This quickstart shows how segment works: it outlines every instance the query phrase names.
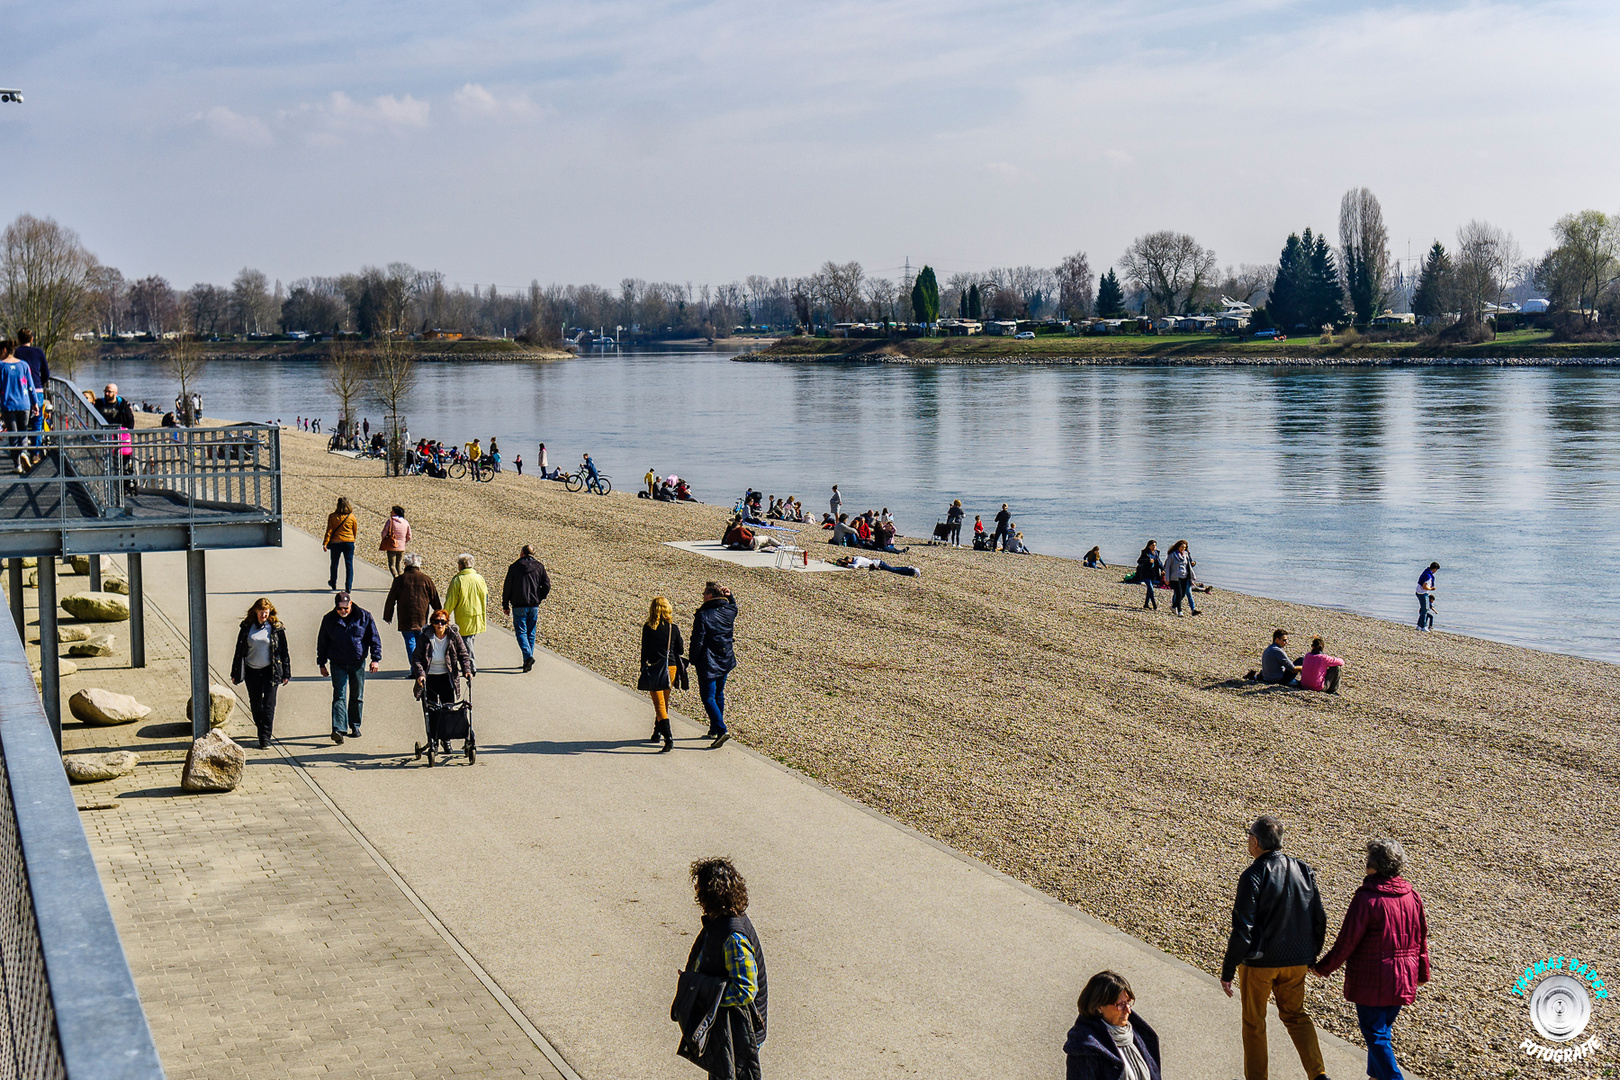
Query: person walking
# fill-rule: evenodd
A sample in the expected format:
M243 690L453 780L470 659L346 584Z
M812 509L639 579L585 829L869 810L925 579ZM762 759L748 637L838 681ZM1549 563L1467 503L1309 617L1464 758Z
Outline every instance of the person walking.
M27 437L24 433L29 430L35 402L35 389L29 364L13 355L14 343L10 340L0 341L0 419L6 432L15 433L6 440L13 452L15 470L21 475L33 464L26 450Z
M1137 581L1144 582L1146 587L1143 609L1157 610L1156 589L1164 570L1157 549L1156 540L1149 540L1139 555L1135 577Z
M240 626L232 663L231 676L234 685L246 683L251 713L258 737L259 749L268 749L272 738L278 688L290 682L290 655L285 630L271 601L261 596L250 607Z
M22 327L17 330L17 345L14 351L15 358L28 364L36 392L37 405L30 419L30 428L35 434L28 442L38 457L46 420L43 396L50 391L51 374L47 354L33 343L33 334L29 328ZM133 426L132 414L129 427Z
M1416 593L1419 611L1417 625L1419 631L1431 631L1434 620L1434 603L1436 592L1435 574L1440 568L1439 562L1433 562L1421 573L1418 581Z
M503 584L502 611L512 617L515 635L523 657L522 671L526 673L534 668L534 652L539 606L549 595L551 582L545 566L534 556L532 544L522 546L520 556L508 569Z
M1164 571L1166 579L1173 589L1172 610L1177 616L1181 616L1181 605L1184 599L1192 616L1200 615L1192 598L1191 588L1194 581L1193 570L1194 562L1191 557L1188 542L1181 539L1173 545L1165 562Z
M389 572L397 578L403 570L405 550L413 537L410 524L406 518L403 507L396 505L391 508L390 517L385 521L381 533L379 551L386 552Z
M724 690L727 677L736 665L734 649L734 623L737 612L737 602L727 589L710 580L705 584L701 604L695 615L689 646L690 664L697 674L700 695L710 722L708 737L712 739L712 748L718 748L731 738L724 718L725 702Z
M587 489L598 494L602 494L600 487L600 475L596 464L587 451L582 457L582 472L588 476Z
M642 627L640 660L641 670L637 688L649 692L655 712L655 724L649 742L663 741L662 753L671 751L674 745L668 712L669 695L677 679L679 657L684 656L684 643L678 627L674 624L672 607L666 598L659 596L651 601L647 618Z
M320 674L332 680L332 742L341 745L346 737L359 738L361 734L364 685L367 672L375 673L379 670L382 653L380 633L370 613L354 604L348 591L339 591L334 598L334 608L323 616L317 639L317 663Z
M1006 539L1011 535L1009 529L1011 516L1008 503L1003 503L1000 510L995 516L996 529L992 539L992 551L997 544L1001 544L1004 551Z
M346 563L345 583L342 591L346 593L352 591L354 558L354 548L358 533L358 522L352 510L352 505L347 497L339 497L334 512L329 515L325 534L323 538L323 550L330 551L329 589L337 590L336 583L340 556Z
M838 485L832 485L831 494L829 501L830 513L834 521L839 520L841 508L843 501Z
M433 612L427 630L419 636L409 658L416 696L429 703L454 704L459 698L460 677L465 676L470 681L475 674L471 655L462 637L452 624L450 614L442 609ZM450 752L449 740L443 740L440 745L446 753Z
M1152 1027L1138 1015L1134 1007L1135 996L1127 980L1116 972L1104 970L1090 979L1078 998L1079 1017L1068 1034L1064 1047L1067 1063L1066 1080L1160 1080L1159 1038Z
M961 546L960 538L965 512L960 499L955 499L947 511L946 523L947 521L949 541L953 546Z
M1333 947L1310 970L1319 977L1328 977L1342 965L1345 969L1344 998L1356 1006L1358 1022L1368 1049L1367 1075L1373 1080L1404 1080L1393 1051L1391 1027L1403 1007L1416 1001L1417 987L1430 979L1426 918L1420 896L1401 875L1405 860L1404 846L1391 838L1372 839L1366 846L1366 877L1354 894Z
M447 591L444 605L455 621L476 669L476 657L474 639L487 628L488 587L486 581L474 568L474 557L466 552L458 556L458 572L452 578Z
M407 658L414 654L418 638L427 624L431 613L440 608L440 599L436 585L422 568L422 558L414 553L404 556L404 569L394 580L386 599L383 617L384 624L397 620L396 625L402 636Z
M695 898L702 911L702 927L689 952L686 968L727 982L700 1066L707 1069L710 1080L762 1080L760 1049L767 1035L768 979L763 949L757 932L747 913L749 898L745 879L729 859L717 857L694 861L690 869Z
M1268 999L1276 999L1279 1016L1292 1040L1308 1078L1322 1080L1326 1075L1316 1029L1304 1006L1304 983L1307 967L1315 962L1325 940L1326 918L1313 870L1304 862L1281 853L1283 825L1270 815L1259 817L1247 831L1247 844L1252 863L1241 875L1232 914L1232 927L1219 978L1224 992L1231 998L1233 980L1241 972L1242 1040L1246 1080L1268 1080L1266 1013Z

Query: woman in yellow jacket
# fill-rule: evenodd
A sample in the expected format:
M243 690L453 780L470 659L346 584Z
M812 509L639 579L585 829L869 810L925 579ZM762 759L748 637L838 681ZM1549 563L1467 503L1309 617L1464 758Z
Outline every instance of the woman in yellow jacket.
M340 556L346 563L346 579L343 591L352 591L355 543L358 535L358 524L348 497L341 497L337 500L335 512L329 515L327 527L323 540L323 549L330 551L329 589L336 590L336 581Z
M474 651L474 638L487 628L488 587L484 578L473 569L474 556L464 553L458 556L458 571L451 579L445 597L445 608L454 619L476 670L476 655Z

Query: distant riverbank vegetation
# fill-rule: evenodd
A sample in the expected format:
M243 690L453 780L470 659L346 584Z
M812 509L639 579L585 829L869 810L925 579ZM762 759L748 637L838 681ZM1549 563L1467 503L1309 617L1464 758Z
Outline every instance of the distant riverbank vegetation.
M1620 338L1620 216L1592 210L1561 216L1552 226L1553 245L1530 259L1510 234L1485 222L1469 221L1449 243L1436 239L1421 260L1394 260L1377 197L1358 187L1341 199L1336 244L1312 226L1286 237L1275 264L1220 265L1215 253L1184 232L1144 232L1099 276L1080 250L1048 268L1028 265L938 276L930 265L894 278L871 275L857 262L829 262L803 278L754 275L718 286L622 279L616 287L594 285L467 286L403 263L282 282L246 266L228 283L199 282L181 290L158 274L132 280L96 259L73 231L51 220L22 214L0 235L0 334L27 326L62 368L96 341L288 342L338 338L420 340L435 356L510 348L722 338L742 334L819 338L827 342L883 338L908 357L939 353L1017 356L1042 353L1171 355L1192 350L1282 351L1306 348L1421 353L1563 349L1573 356ZM784 345L775 352L847 353L847 345ZM915 339L967 338L962 344L924 346ZM991 345L981 335L1011 338Z

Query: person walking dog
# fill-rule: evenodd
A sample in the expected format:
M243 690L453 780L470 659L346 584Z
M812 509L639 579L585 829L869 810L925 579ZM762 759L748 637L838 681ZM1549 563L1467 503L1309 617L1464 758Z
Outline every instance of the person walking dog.
M1313 872L1308 865L1281 852L1283 827L1276 817L1262 816L1247 829L1247 844L1252 863L1241 875L1232 914L1232 927L1220 977L1223 990L1231 998L1234 977L1240 973L1245 1080L1268 1080L1268 1051L1266 1037L1266 1008L1268 999L1276 999L1279 1015L1292 1040L1308 1078L1319 1080L1326 1075L1316 1029L1304 1006L1304 983L1307 967L1315 962L1325 939L1326 917Z
M1125 976L1106 970L1093 975L1080 995L1078 1002L1079 1017L1069 1033L1063 1049L1067 1058L1066 1080L1160 1080L1159 1040L1157 1034L1135 1010L1135 996Z
M1391 1029L1403 1006L1414 1003L1418 986L1430 980L1426 919L1420 896L1401 875L1406 857L1400 842L1382 837L1366 844L1366 877L1352 898L1334 947L1310 970L1319 977L1329 977L1341 964L1345 967L1344 997L1356 1006L1358 1021L1368 1049L1367 1075L1374 1080L1402 1080L1403 1075L1394 1056Z
M251 713L257 732L259 749L268 749L272 738L278 688L290 682L290 655L285 630L271 601L266 597L260 597L250 607L241 624L233 658L231 675L233 684L246 683Z
M736 665L734 649L734 624L738 605L729 590L710 580L705 585L700 606L695 614L689 649L691 666L697 673L700 696L710 721L708 735L713 741L710 747L718 748L730 739L730 733L724 719L725 701L724 690L727 677Z
M532 670L535 662L534 655L539 606L547 597L551 588L551 582L545 567L534 555L532 545L525 544L521 550L520 557L508 568L503 585L502 610L513 618L514 631L523 657L522 671L526 673Z
M669 695L678 680L680 658L684 655L684 643L680 632L673 619L673 610L668 600L660 595L651 601L647 618L642 627L640 661L641 667L638 688L650 693L655 712L654 728L649 742L663 741L662 753L674 749L668 710Z
M342 744L346 737L359 738L361 733L364 685L367 672L375 673L379 670L382 653L380 633L370 613L354 604L349 593L343 590L334 596L334 608L323 617L317 640L317 663L321 676L331 678L333 687L332 712L332 742Z
M689 952L686 969L727 981L700 1065L707 1069L710 1080L762 1080L760 1049L767 1035L768 984L766 964L760 937L747 914L749 899L746 881L729 859L719 857L696 860L689 869L695 898L702 911L702 927Z

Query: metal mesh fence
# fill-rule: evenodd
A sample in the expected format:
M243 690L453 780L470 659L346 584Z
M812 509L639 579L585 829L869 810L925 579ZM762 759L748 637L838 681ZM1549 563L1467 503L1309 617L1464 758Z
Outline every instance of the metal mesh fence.
M0 1080L44 1080L66 1076L42 947L19 836L8 770L0 755Z

